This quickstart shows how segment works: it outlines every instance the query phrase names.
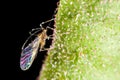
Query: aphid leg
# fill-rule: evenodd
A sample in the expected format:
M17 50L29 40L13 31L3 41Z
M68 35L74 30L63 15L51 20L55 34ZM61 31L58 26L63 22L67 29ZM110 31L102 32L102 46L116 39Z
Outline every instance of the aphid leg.
M53 35L48 35L50 36L47 36L48 41L49 39L53 39Z
M51 49L49 48L44 48L39 51L45 51Z
M47 26L48 29L54 30L54 28L50 28L52 27Z

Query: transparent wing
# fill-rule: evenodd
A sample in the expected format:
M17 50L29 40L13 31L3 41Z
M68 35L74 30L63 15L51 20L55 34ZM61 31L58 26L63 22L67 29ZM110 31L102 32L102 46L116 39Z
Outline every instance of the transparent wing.
M29 69L33 62L37 54L39 46L40 41L38 37L36 38L35 39L35 40L30 43L27 47L23 49L21 54L20 61L20 67L22 70L26 70Z

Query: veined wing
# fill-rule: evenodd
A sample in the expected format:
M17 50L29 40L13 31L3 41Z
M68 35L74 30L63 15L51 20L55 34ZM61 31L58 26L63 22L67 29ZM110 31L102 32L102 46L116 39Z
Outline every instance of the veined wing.
M37 54L39 46L40 41L38 37L36 38L35 39L35 40L30 43L27 47L23 49L21 54L20 61L20 66L22 70L26 70L29 69L33 62Z

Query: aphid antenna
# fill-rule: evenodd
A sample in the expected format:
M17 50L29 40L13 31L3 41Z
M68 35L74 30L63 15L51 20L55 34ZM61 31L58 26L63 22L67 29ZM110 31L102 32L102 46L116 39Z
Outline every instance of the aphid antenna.
M55 18L53 18L51 19L41 23L40 26L41 28L43 24L53 21Z
M40 24L40 28L38 28L32 29L31 33L33 31L42 29L43 30L44 29L42 25L52 21L56 18L53 18L54 17L54 13L55 15L57 11L57 8L54 12L53 16L52 17L52 19L45 21L41 23ZM48 26L46 27L52 30L54 30L54 29ZM49 24L50 26L50 23Z
M39 31L44 29L42 28L34 28L36 29L32 29L29 33L31 36L32 32L36 31L34 32Z
M31 35L33 31L39 30L43 30L44 29L42 25L51 21L55 19L53 18L44 22L40 23L40 28L37 28L33 29L28 33ZM54 30L54 29L48 26L45 28L48 28Z

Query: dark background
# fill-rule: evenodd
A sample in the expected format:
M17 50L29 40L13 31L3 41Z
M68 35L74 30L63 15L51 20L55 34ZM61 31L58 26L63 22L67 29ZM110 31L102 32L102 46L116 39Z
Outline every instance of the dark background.
M12 50L13 50L11 54L10 52L10 56L13 56L9 59L13 59L12 57L16 57L15 58L15 59L11 61L12 60L6 61L9 63L10 61L9 67L12 67L12 68L8 68L11 69L10 73L8 73L6 74L12 75L13 78L16 78L12 80L35 80L38 76L42 66L43 62L47 55L44 51L43 54L37 56L37 57L34 63L33 62L33 66L30 69L26 71L22 71L20 68L19 63L21 62L19 62L20 60L21 48L26 39L29 35L29 31L31 31L31 29L39 27L39 25L40 23L48 20L52 18L53 15L55 15L54 12L56 8L58 8L57 2L59 2L59 0L41 0L38 2L14 2L14 4L10 6L13 6L11 7L10 7L8 13L9 11L9 17L8 22L11 21L11 23L8 27L9 32L7 33L11 35L11 39L8 40L12 40L8 42L10 42L9 48ZM15 74L12 73L13 69L12 64L15 60L15 66L14 71L15 69ZM14 46L13 47L13 42L16 45ZM52 25L53 27L53 24Z

